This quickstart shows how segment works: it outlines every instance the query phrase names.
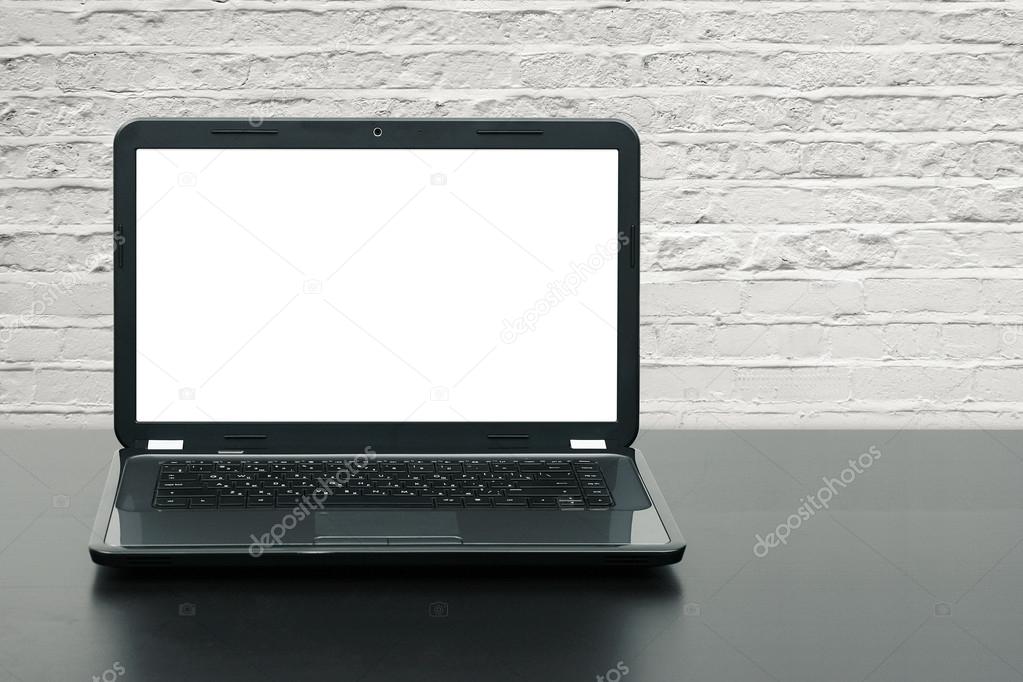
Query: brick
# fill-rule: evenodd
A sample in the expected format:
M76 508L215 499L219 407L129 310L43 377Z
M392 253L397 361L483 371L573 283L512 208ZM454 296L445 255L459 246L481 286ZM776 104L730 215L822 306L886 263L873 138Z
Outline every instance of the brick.
M902 324L886 324L881 332L889 355L894 358L920 358L940 356L940 325Z
M819 325L805 324L788 325L784 324L723 324L714 328L713 342L708 357L764 357L795 358L820 357L825 351L825 329Z
M887 346L880 326L862 326L844 325L829 328L827 334L831 358L881 358L887 355Z
M748 295L744 311L749 313L777 315L815 315L828 317L860 312L863 308L862 296L859 283L852 282L789 281L754 281L749 284Z
M661 399L684 400L689 402L722 400L732 395L734 389L732 368L726 366L666 365L644 365L641 369L641 392L645 399Z
M829 327L828 332L831 358L840 359L857 358L878 359L917 359L942 357L944 352L941 339L942 325L936 324L894 323L890 324L849 324Z
M987 313L1006 314L1019 314L1023 308L1023 280L1015 279L995 279L983 281L983 308Z
M48 316L87 316L112 314L113 301L112 290L112 281L109 273L68 272L60 274L31 273L29 278L22 276L15 278L6 277L0 272L0 300L4 301L3 311L19 320L17 327L30 326Z
M945 367L916 367L892 366L890 367L857 367L852 370L852 389L854 398L869 400L902 400L911 399L948 401L966 399L972 392L973 370Z
M960 324L946 324L941 326L941 348L943 356L947 358L968 360L986 358L996 356L1000 347L1004 330L996 325Z
M8 366L0 365L0 404L6 405L27 405L32 402L34 390L34 372L30 369L12 368Z
M830 367L741 367L736 369L735 384L736 396L744 401L758 403L784 402L789 403L820 402L840 402L848 399L850 394L850 370L846 368Z
M109 178L111 173L112 150L111 145L92 142L74 142L70 141L34 144L0 144L0 178Z
M1023 13L1014 8L1008 9L981 9L950 13L942 16L939 23L939 35L942 40L955 42L988 43L1015 45L1023 44Z
M870 232L845 229L823 229L809 232L757 234L751 253L743 265L747 270L834 269L875 268L889 266L895 257L895 248L889 235L876 231Z
M980 281L975 279L867 279L864 283L864 292L867 311L890 312L936 312L964 313L977 311L981 302L981 292Z
M113 388L112 371L93 371L73 369L41 369L36 371L34 402L44 404L105 405L112 405Z
M735 268L740 265L752 239L752 235L734 234L711 234L688 231L660 231L644 235L643 244L644 255L642 261L644 269L658 271L674 271L697 270L712 268Z
M1009 402L1018 404L1023 398L1023 368L1014 367L1012 368L981 368L977 370L975 380L974 397L979 400L995 402ZM1014 405L1013 409L1017 409Z
M0 270L7 269L22 271L59 271L87 269L91 271L109 270L112 263L112 236L106 233L85 235L20 232L12 235L0 234Z
M59 359L64 333L62 329L48 329L12 327L6 328L0 325L0 361L9 362L37 362L54 361Z
M739 311L741 286L738 282L683 281L671 283L646 284L641 287L640 298L640 310L642 316L676 316L698 314L733 313Z
M4 221L12 224L23 223L76 224L90 224L109 223L112 215L110 190L106 189L69 185L50 189L34 187L12 187L0 188L0 215L4 215Z
M73 361L113 361L113 330L109 328L67 328L63 334L63 344L61 350L61 356L64 360Z
M651 356L669 358L710 357L720 351L714 340L715 330L710 324L667 324L657 326L654 350Z
M998 332L998 353L1000 357L1012 359L1018 359L1023 358L1023 324L1010 323L1006 324L995 325Z
M640 335L640 353L641 359L651 358L659 355L659 340L660 330L658 325L647 323L641 323L639 331Z

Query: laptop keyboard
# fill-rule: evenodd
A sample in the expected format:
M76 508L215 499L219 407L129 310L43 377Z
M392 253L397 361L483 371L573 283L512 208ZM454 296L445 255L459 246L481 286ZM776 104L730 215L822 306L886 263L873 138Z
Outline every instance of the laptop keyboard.
M304 502L308 505L322 499L323 508L492 509L609 509L615 505L598 463L589 459L385 459L361 460L349 459L193 459L162 462L152 506L159 509L211 509L291 508Z

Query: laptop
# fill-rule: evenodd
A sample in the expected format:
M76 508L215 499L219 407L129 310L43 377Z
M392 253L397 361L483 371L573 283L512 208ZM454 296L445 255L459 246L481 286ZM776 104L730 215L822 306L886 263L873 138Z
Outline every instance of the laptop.
M112 459L89 549L95 563L114 566L328 564L658 565L680 561L685 544L641 453L632 447L639 421L639 140L628 124L612 120L219 120L136 120L119 129L114 141L115 431L122 448Z

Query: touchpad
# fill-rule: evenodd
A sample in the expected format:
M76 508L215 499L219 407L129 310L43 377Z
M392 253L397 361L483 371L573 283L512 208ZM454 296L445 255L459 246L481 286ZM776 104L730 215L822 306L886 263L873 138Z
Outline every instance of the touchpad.
M348 510L318 512L315 516L315 534L317 538L374 537L406 538L411 537L438 538L448 538L460 536L456 512L433 511L412 514L402 510Z

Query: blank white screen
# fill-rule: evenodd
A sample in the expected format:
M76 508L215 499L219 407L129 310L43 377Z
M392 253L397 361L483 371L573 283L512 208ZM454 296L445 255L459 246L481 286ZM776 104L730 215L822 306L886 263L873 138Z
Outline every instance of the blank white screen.
M617 387L617 152L613 150L520 150L142 149L137 151L137 421L186 421L615 421Z

